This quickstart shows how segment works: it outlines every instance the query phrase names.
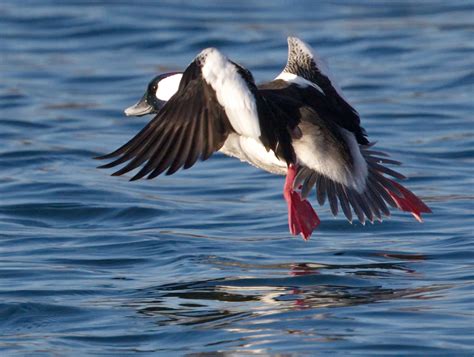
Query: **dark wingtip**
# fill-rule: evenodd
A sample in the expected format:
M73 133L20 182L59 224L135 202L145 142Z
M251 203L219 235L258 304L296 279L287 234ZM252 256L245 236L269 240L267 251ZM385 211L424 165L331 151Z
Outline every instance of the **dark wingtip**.
M107 155L104 155L93 157L94 160L102 160L107 159L109 158L109 154L105 154Z
M93 159L97 160L101 160L110 159L116 157L119 153L116 151L114 151L114 152L99 156L94 157Z
M116 166L115 162L111 162L103 165L101 165L96 168L102 169L106 169L111 168L115 166Z
M128 180L131 182L133 182L138 180L142 178L144 176L142 176L138 174L135 175Z
M111 164L109 163L105 164L95 167L98 169L107 169L113 167L109 165Z

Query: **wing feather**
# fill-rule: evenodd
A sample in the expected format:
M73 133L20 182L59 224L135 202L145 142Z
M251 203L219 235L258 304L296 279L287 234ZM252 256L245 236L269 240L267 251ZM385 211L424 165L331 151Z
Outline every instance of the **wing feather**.
M368 144L366 131L361 127L360 118L357 112L347 101L344 97L340 89L330 75L327 67L308 44L296 37L288 37L288 61L282 73L277 77L295 83L309 83L309 92L314 92L309 97L309 103L313 100L317 101L320 107L322 99L333 114L331 119L341 127L353 133L360 144ZM322 98L317 98L320 92L316 89L320 89L323 93ZM291 76L285 75L286 74L291 74Z
M385 174L400 178L404 178L404 176L395 171L383 166L380 162L375 165L372 164L377 160L371 155L375 153L373 150L366 150L364 146L360 145L360 150L362 155L368 164L367 176L362 190L358 190L354 187L348 185L326 176L314 168L310 168L304 165L300 167L297 176L298 183L301 184L301 193L304 198L309 193L313 186L316 186L316 195L318 202L323 205L327 196L332 214L337 216L339 204L347 219L352 222L352 210L363 225L367 220L373 223L375 219L382 222L383 216L390 217L390 211L388 206L405 210L411 207L400 207L401 200L411 199L410 193L404 193L404 189L395 182L383 175ZM384 158L389 155L380 152L376 152L377 155ZM397 165L399 162L391 159L388 163ZM411 205L416 205L417 201L409 201ZM347 167L350 172L350 165ZM428 209L424 210L419 212L424 212Z
M229 133L236 131L236 127L253 135L260 134L257 110L259 102L253 95L258 96L252 75L247 70L231 61L214 49L208 49L201 52L184 72L177 92L168 101L155 117L132 139L110 154L104 155L100 159L117 158L111 162L100 167L109 168L126 164L113 175L122 175L141 166L140 170L131 179L136 180L147 176L150 180L166 171L166 175L171 175L181 168L190 168L198 159L206 160L223 145ZM241 124L238 122L239 105L242 109L243 116ZM233 93L236 97L228 98L227 93ZM221 66L220 70L214 66ZM232 120L228 119L231 114Z
M350 206L345 187L342 184L338 183L336 185L336 190L340 204L344 214L349 222L352 222L352 214Z

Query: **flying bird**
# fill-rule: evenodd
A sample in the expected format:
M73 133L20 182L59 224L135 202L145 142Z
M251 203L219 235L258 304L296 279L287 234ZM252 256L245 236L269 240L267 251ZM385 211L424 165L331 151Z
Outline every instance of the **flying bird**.
M274 174L286 175L283 194L288 206L288 218L290 233L308 239L321 221L307 199L314 187L317 201L321 206L328 200L332 215L337 215L340 208L350 223L354 214L362 224L390 216L389 206L411 213L421 223L421 213L431 213L430 208L418 197L395 180L403 180L404 176L385 165L400 165L400 162L390 159L386 153L374 149L361 125L358 113L346 100L340 89L330 76L328 69L307 43L295 37L288 37L288 64L274 80L257 86L250 71L228 58L215 48L207 48L200 52L184 71L161 74L153 79L139 103L124 110L127 116L138 116L153 113L154 117L138 134L118 149L97 159L115 159L99 168L110 168L123 164L125 165L112 175L118 176L140 167L130 181L144 178L152 179L163 173L170 175L181 169L189 169L199 160L207 160L214 152L218 151Z

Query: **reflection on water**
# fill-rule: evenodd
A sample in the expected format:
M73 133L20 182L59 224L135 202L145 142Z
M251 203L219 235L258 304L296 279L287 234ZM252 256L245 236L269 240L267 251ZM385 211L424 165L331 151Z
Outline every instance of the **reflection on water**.
M334 308L367 304L398 299L429 299L434 297L433 292L449 289L450 285L435 285L404 288L393 288L381 286L385 282L376 278L388 278L399 273L416 274L416 270L397 263L388 263L353 265L332 265L311 263L271 266L258 266L254 264L251 268L268 269L288 269L288 277L268 278L231 278L184 283L170 284L147 288L143 291L137 291L132 295L141 297L128 304L137 309L138 313L158 318L158 324L169 324L226 326L237 321L289 311L303 309ZM400 254L396 257L400 259L405 254ZM421 259L417 255L416 260ZM249 264L244 265L249 268Z
M388 330L384 333L391 334L383 321L402 315L414 315L426 313L426 308L415 302L442 298L452 285L442 284L420 285L413 287L393 287L393 281L400 278L400 274L417 274L411 262L405 261L401 263L386 263L351 265L334 265L314 263L266 265L250 264L252 269L263 270L277 277L271 278L229 278L160 285L132 292L126 299L126 306L136 310L138 314L145 316L162 328L191 328L195 331L214 331L202 343L203 349L223 348L230 344L234 352L250 355L266 354L283 340L293 343L292 351L308 348L324 349L324 343L335 343L349 347L358 336L362 320L373 319L372 323L364 327L365 333L370 335L378 330ZM393 312L386 312L374 306L390 304L396 302ZM355 316L340 316L347 309L351 311L363 311ZM383 353L389 353L391 346L379 347ZM191 355L206 356L205 352ZM286 269L286 278L280 275ZM436 349L427 349L435 354ZM246 269L250 268L249 264L244 264ZM234 261L233 266L240 264ZM218 336L225 334L225 338Z

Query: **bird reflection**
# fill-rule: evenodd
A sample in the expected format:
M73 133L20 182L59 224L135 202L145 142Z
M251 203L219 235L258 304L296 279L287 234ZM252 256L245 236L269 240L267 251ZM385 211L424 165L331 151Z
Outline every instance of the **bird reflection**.
M406 267L402 264L384 263L349 265L328 265L315 263L287 264L287 273L282 276L267 278L250 278L218 279L185 283L162 285L137 292L137 298L131 303L137 310L141 314L157 318L157 323L164 324L194 325L199 324L229 326L240 320L294 310L345 307L398 299L427 299L432 298L431 292L447 288L438 285L403 288L384 287L383 284L387 284L387 276L399 274L411 274L415 271Z

